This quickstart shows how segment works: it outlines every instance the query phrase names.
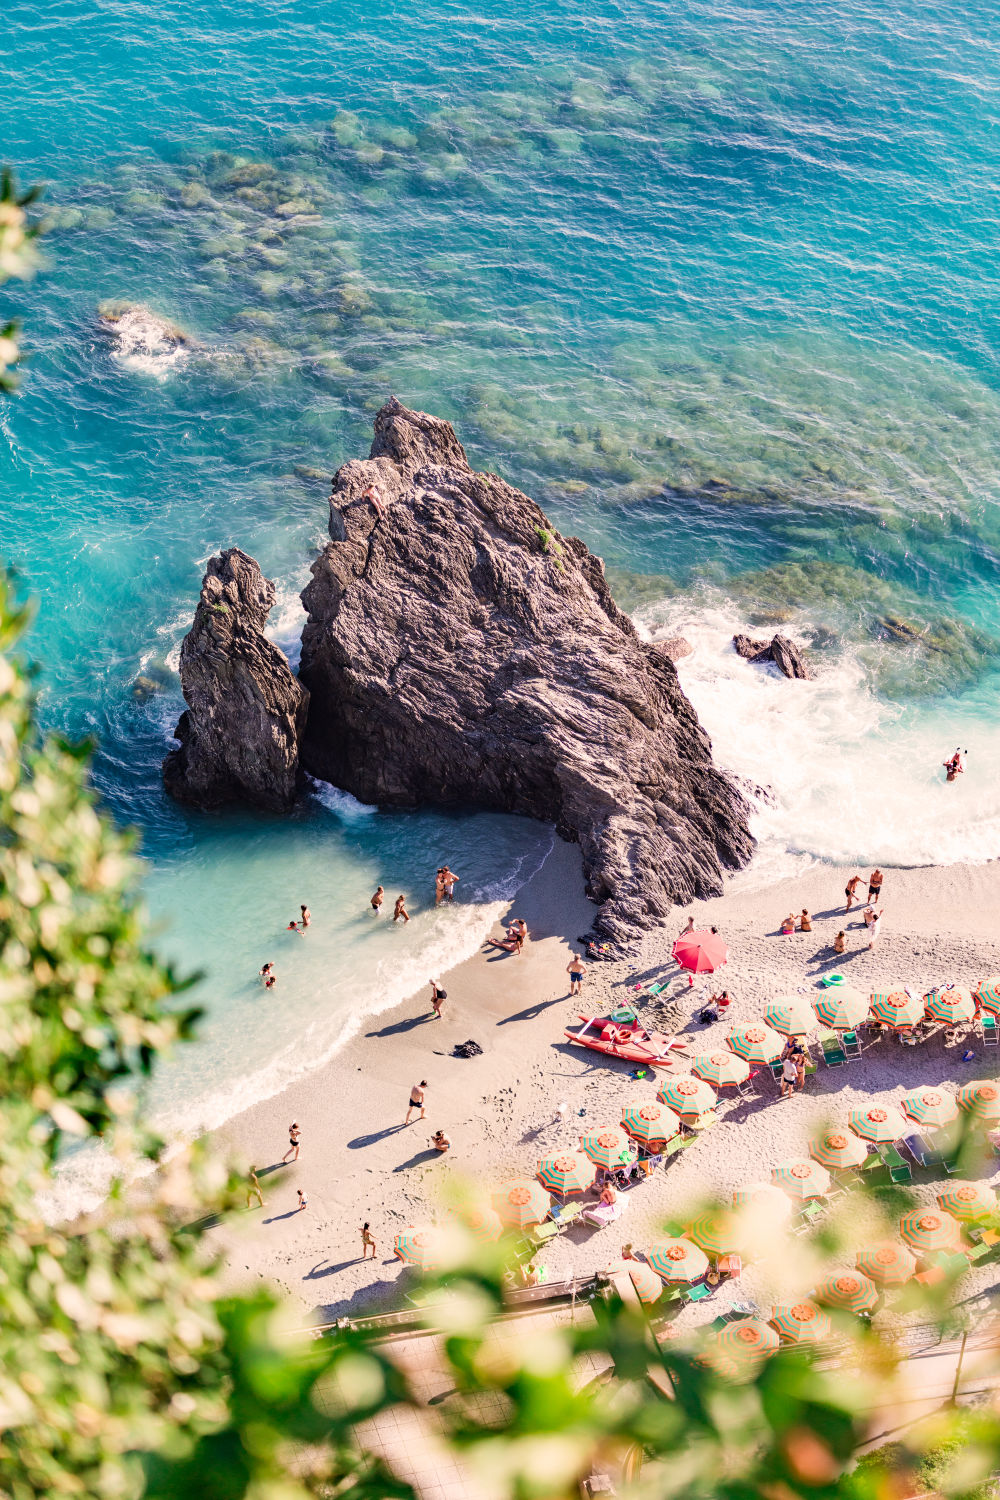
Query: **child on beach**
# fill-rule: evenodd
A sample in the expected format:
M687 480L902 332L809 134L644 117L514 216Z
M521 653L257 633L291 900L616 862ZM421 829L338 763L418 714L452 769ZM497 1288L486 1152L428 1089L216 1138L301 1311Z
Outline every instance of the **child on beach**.
M384 899L384 889L382 885L379 885L371 898L370 904L374 913L378 915Z
M370 1248L372 1253L370 1257L374 1260L376 1256L376 1243L370 1231L370 1224L366 1221L361 1227L360 1231L361 1235L363 1250L363 1259L368 1259L368 1249Z
M295 1212L299 1212L305 1210L308 1205L308 1198L301 1188L297 1189L298 1204Z
M402 920L407 923L410 919L408 914L405 909L405 895L400 894L397 898L395 904L393 920L395 922Z

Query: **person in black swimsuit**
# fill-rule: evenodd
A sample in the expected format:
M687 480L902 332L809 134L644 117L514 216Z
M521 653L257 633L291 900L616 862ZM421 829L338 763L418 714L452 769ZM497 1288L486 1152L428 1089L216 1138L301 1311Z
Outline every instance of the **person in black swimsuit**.
M414 1109L420 1109L420 1119L425 1118L425 1098L424 1091L428 1085L426 1080L421 1080L419 1084L411 1087L411 1094L404 1124L409 1124L411 1114Z

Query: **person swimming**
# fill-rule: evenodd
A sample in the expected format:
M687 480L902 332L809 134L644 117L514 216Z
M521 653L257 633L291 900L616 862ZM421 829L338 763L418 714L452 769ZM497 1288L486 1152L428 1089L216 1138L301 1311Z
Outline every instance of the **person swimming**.
M960 748L956 748L954 755L943 763L946 771L946 778L947 782L952 782L956 779L957 775L964 773L964 767L962 761L962 752Z

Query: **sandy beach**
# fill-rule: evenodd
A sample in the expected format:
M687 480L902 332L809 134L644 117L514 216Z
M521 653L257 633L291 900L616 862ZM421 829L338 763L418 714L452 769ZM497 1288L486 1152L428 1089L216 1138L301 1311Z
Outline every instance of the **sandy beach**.
M702 1051L722 1042L729 1028L761 1016L766 1002L783 991L813 993L824 974L837 970L862 990L889 985L973 984L1000 969L1000 863L884 871L882 936L873 952L858 908L845 920L843 890L850 871L826 865L758 890L744 874L725 895L692 907L696 926L717 925L729 945L729 962L716 980L704 975L692 988L670 960L670 948L687 915L646 938L640 956L630 962L589 964L581 999L569 998L568 959L595 910L584 894L578 849L557 839L552 855L512 902L509 915L525 917L532 937L521 957L489 947L440 978L449 995L439 1022L430 1010L429 985L411 1000L369 1021L330 1064L227 1123L222 1136L258 1168L266 1202L212 1231L225 1250L232 1285L265 1278L284 1288L302 1307L304 1325L383 1308L399 1300L401 1265L392 1255L392 1236L408 1225L428 1222L438 1211L449 1175L494 1186L509 1175L534 1172L540 1155L578 1144L579 1132L619 1122L623 1102L655 1092L656 1082L629 1078L629 1066L567 1043L562 1030L581 1013L596 1014L624 1001L636 982L665 976L683 1011L679 1037ZM744 1183L767 1179L774 1164L804 1152L808 1137L820 1123L846 1121L850 1109L870 1100L887 1101L924 1082L950 1087L997 1073L997 1056L972 1040L973 1061L938 1035L921 1047L904 1047L888 1037L846 1067L816 1069L803 1092L783 1101L769 1077L746 1099L722 1097L718 1122L660 1173L628 1192L622 1220L600 1231L577 1226L549 1244L541 1258L550 1279L598 1270L617 1258L624 1241L643 1247L661 1236L663 1220ZM733 997L729 1016L708 1028L693 1020L701 999L720 979ZM752 1268L709 1302L713 1316L728 1297L770 1294L766 1279ZM411 1084L427 1079L427 1118L403 1126ZM779 935L781 918L806 906L814 917L811 934ZM300 1160L282 1166L292 1120L303 1130ZM362 1261L359 1226L369 1220L378 1247L374 1260ZM481 1057L455 1058L451 1050L470 1037L483 1047ZM429 1144L438 1126L450 1135L453 1149L442 1157ZM849 951L835 959L832 939L844 927ZM308 1193L308 1209L296 1213L296 1188ZM914 1188L918 1200L933 1200L929 1183ZM981 1175L997 1180L992 1158Z

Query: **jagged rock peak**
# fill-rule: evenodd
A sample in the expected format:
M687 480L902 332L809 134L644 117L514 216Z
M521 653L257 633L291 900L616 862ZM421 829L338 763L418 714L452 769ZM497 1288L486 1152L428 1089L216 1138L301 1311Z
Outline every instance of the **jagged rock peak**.
M236 547L209 559L192 628L182 644L180 659L181 686L188 706L174 732L181 746L168 754L162 766L166 788L177 799L206 809L238 801L273 810L286 810L294 799L299 772L299 748L306 721L309 694L293 674L282 652L262 634L275 599L274 583L264 577L257 561Z
M611 596L600 561L576 538L562 537L534 501L494 475L473 472L450 425L392 401L377 415L371 458L346 462L334 477L329 544L315 563L302 600L310 614L303 635L301 675L312 695L302 761L307 770L369 802L393 806L465 804L519 813L554 822L563 836L580 842L591 894L601 906L596 928L621 948L667 916L672 904L720 892L722 868L745 864L752 848L744 799L712 764L710 745L667 657L642 642Z

